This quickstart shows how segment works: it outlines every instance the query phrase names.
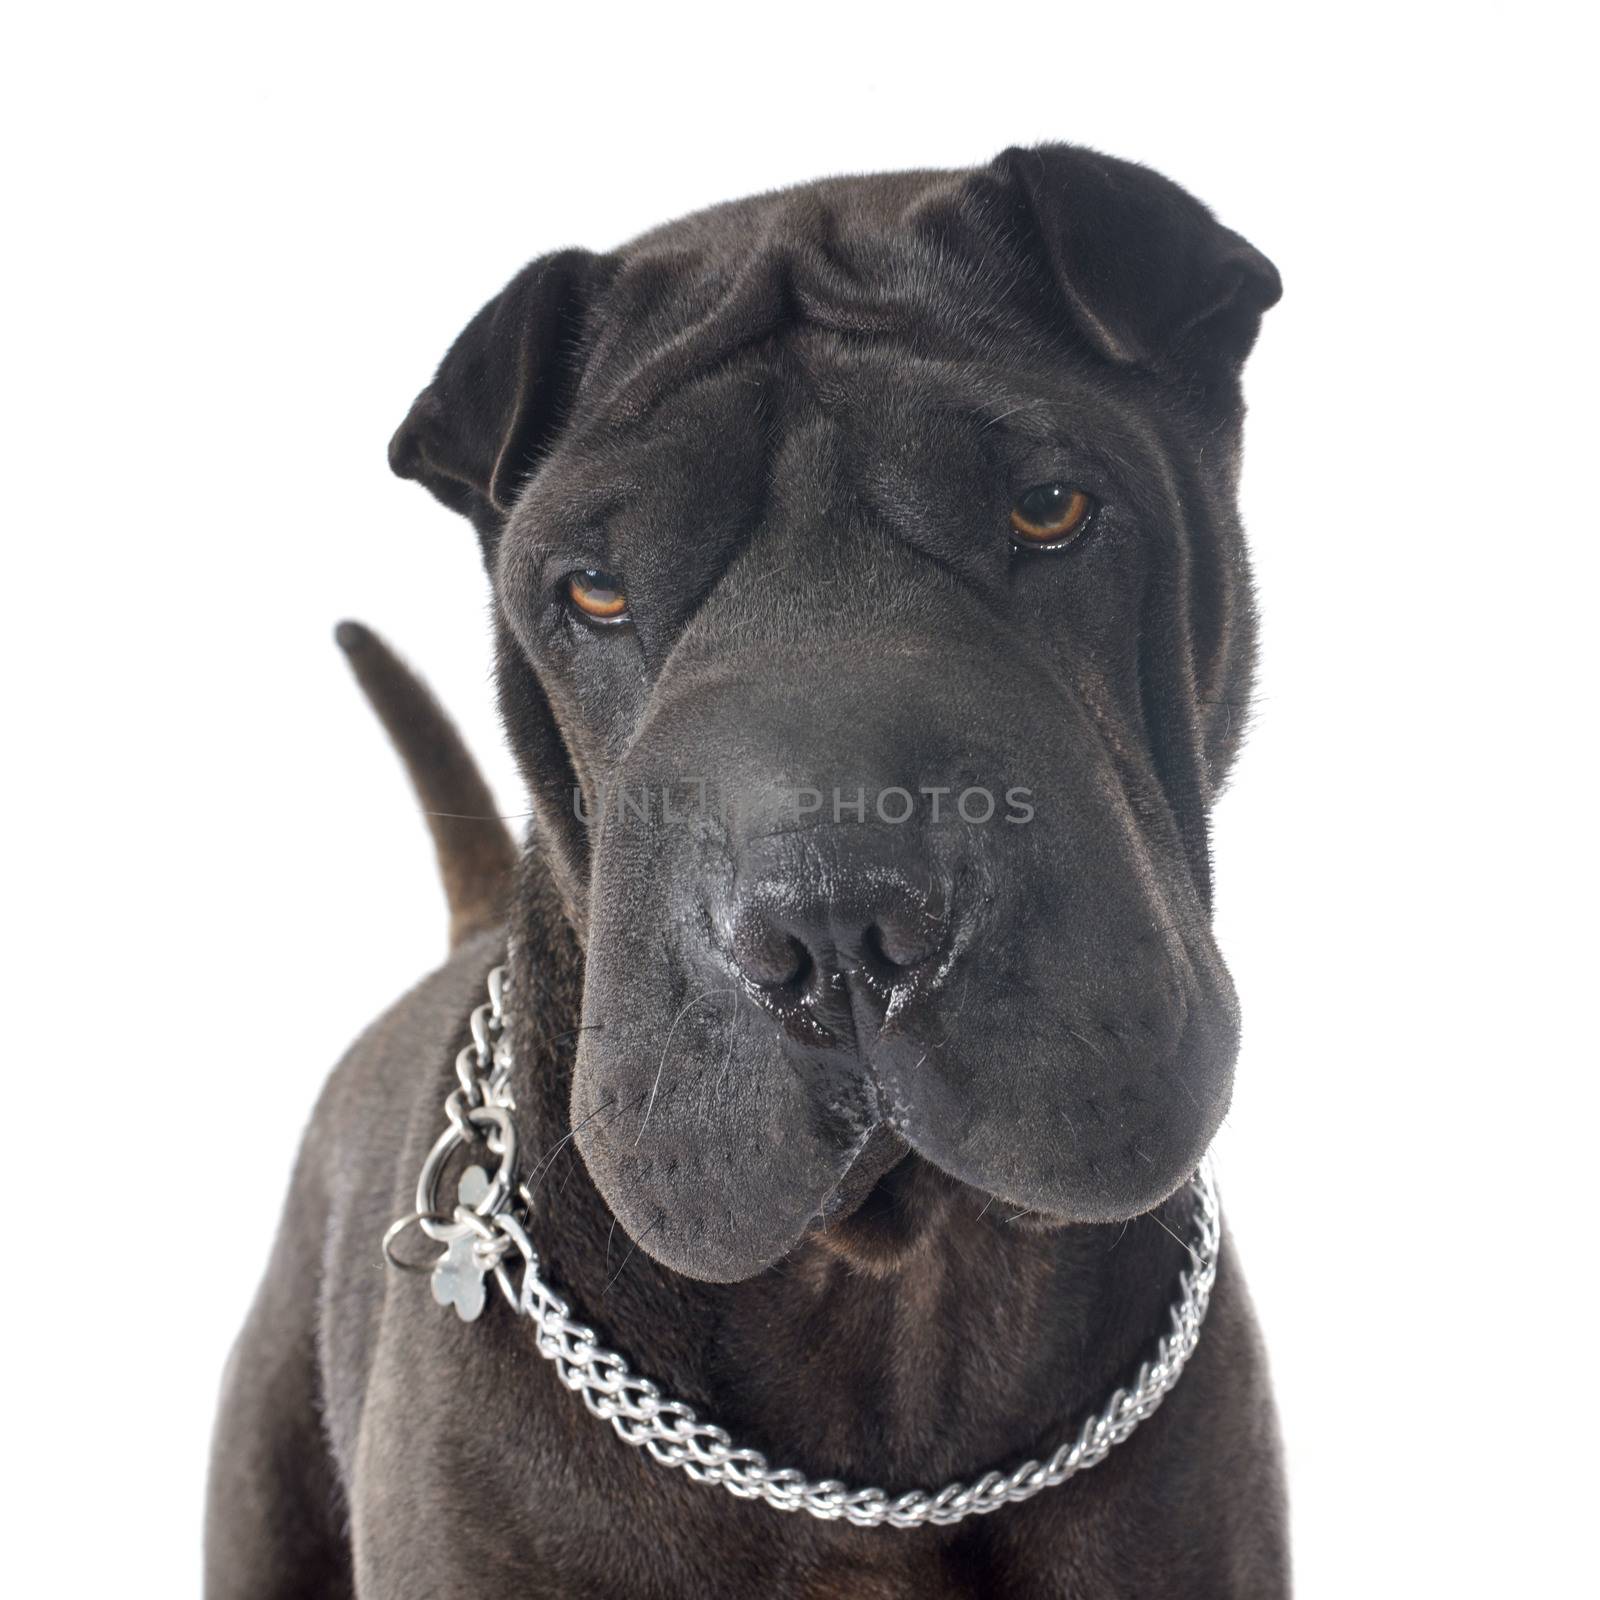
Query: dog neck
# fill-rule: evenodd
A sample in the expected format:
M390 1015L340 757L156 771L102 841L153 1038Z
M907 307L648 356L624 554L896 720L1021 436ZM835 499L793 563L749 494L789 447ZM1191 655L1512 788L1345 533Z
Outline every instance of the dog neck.
M945 1176L912 1152L884 1178L845 1228L811 1233L787 1258L739 1284L711 1284L688 1279L660 1265L626 1236L590 1179L570 1137L571 1074L581 1024L582 956L547 879L526 871L511 958L518 1119L534 1161L530 1178L536 1243L552 1277L631 1364L774 1458L819 1474L899 1489L973 1475L1054 1447L1114 1385L1126 1381L1162 1330L1177 1276L1187 1265L1188 1196L1182 1193L1151 1214L1116 1225L1052 1225Z

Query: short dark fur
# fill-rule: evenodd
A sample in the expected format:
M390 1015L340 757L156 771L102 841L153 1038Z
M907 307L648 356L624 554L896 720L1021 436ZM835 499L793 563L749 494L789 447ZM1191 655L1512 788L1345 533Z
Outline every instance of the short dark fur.
M1235 500L1242 364L1279 283L1269 263L1179 189L1146 170L1070 147L1043 147L971 171L835 180L716 208L601 257L574 250L533 263L470 324L394 439L392 463L474 521L496 589L501 706L537 808L510 923L519 1136L537 1158L538 1241L551 1275L634 1365L785 1465L891 1488L931 1487L1049 1450L1149 1352L1184 1260L1185 1181L1227 1107L1237 1030L1233 993L1210 933L1206 820L1243 725L1254 630ZM231 1365L214 1459L207 1563L212 1595L521 1593L572 1596L1282 1596L1289 1585L1275 1423L1253 1317L1229 1246L1199 1353L1161 1412L1103 1465L1065 1488L947 1530L853 1530L738 1502L653 1466L590 1419L498 1306L469 1329L433 1305L423 1280L378 1272L375 1241L408 1204L483 978L506 936L480 935L369 1032L333 1076L309 1131L273 1263ZM947 785L1029 790L1032 824L785 822L773 789ZM1011 553L1006 509L1033 482L1079 482L1103 504L1091 530L1061 554ZM562 575L589 566L625 574L634 623L599 633L562 609ZM705 780L718 803L684 821L601 803L619 790L656 795Z

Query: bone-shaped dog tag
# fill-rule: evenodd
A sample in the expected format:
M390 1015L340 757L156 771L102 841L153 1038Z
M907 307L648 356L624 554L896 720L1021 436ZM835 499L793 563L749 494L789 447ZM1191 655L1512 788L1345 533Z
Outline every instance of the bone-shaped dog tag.
M488 1269L479 1259L476 1247L479 1237L475 1230L464 1227L462 1233L450 1241L444 1254L435 1265L431 1278L432 1293L439 1306L453 1306L460 1320L471 1323L482 1314L487 1299L485 1279ZM470 1209L482 1201L489 1189L489 1179L483 1168L473 1165L463 1174L457 1191L460 1206Z

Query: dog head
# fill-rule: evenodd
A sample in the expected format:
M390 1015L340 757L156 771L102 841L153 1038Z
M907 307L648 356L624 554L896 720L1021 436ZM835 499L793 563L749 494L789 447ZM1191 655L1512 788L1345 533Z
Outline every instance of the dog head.
M734 1281L778 1259L817 1224L837 1229L894 1162L921 1162L1045 1221L1115 1221L1151 1208L1187 1179L1227 1109L1237 1037L1236 1000L1210 931L1207 818L1243 724L1254 632L1236 507L1241 365L1280 286L1272 265L1183 191L1150 171L1073 147L1010 151L979 171L836 179L714 208L603 255L571 250L533 262L470 323L394 438L391 463L475 523L495 589L501 706L537 807L533 843L549 857L586 950L585 1017L571 1100L577 1144L603 1196L638 1244L673 1270Z

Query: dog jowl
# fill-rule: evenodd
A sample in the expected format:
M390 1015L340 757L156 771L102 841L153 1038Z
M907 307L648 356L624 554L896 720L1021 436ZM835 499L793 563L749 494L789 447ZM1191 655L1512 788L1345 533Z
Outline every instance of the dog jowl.
M579 1150L605 1201L642 1249L676 1272L719 1282L750 1277L819 1228L848 1237L853 1209L898 1163L923 1163L1048 1225L1126 1219L1154 1207L1190 1175L1227 1109L1237 1037L1236 999L1211 933L1207 819L1243 726L1254 632L1237 510L1241 366L1280 284L1271 263L1181 190L1147 170L1067 146L1008 152L982 170L834 180L721 206L600 255L571 249L532 263L469 324L394 438L392 464L473 520L495 589L501 705L537 805L534 847L546 853L585 951L584 1023L570 1106ZM715 804L606 804L606 797L699 794Z

